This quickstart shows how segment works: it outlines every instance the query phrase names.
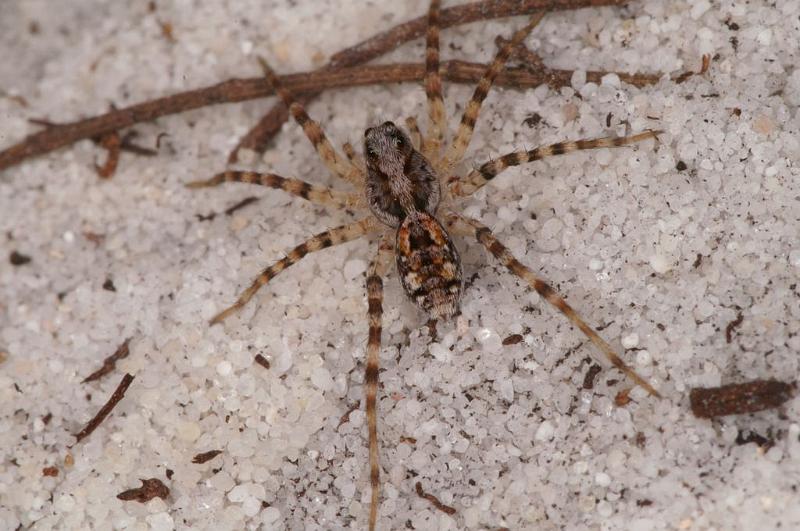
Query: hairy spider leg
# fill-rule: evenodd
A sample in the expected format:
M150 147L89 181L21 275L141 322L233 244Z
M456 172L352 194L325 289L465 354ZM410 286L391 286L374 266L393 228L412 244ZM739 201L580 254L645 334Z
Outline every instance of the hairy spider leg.
M505 65L513 49L520 44L540 21L545 13L537 13L531 17L526 25L517 31L507 43L499 49L493 61L487 68L478 83L470 100L467 104L456 134L437 169L443 175L447 175L455 164L460 162L469 144L483 102L489 93L495 79Z
M370 473L371 495L369 519L369 527L370 531L374 530L377 521L380 492L380 475L377 424L377 398L379 379L379 356L381 345L382 324L383 280L393 255L393 245L391 239L387 236L382 239L378 250L368 269L366 281L368 308L369 329L364 379L366 412L367 417Z
M193 189L217 186L226 182L238 182L259 185L281 190L294 196L300 197L316 204L345 209L350 207L358 201L358 195L334 190L329 188L311 184L301 180L283 177L273 173L260 173L248 171L224 171L207 180L200 180L187 183L185 186Z
M455 196L469 196L507 168L553 156L589 149L625 146L651 138L654 138L663 131L649 130L638 134L622 137L608 137L562 142L525 151L515 151L488 162L473 170L461 181L456 180L449 184L451 193Z
M292 93L282 86L278 77L265 60L259 56L259 60L266 79L288 108L294 119L302 128L306 136L312 144L323 162L330 172L358 187L362 186L363 174L360 169L345 159L339 156L327 138L319 123L310 118L301 103L296 100Z
M218 324L248 303L256 292L281 272L302 259L307 254L340 244L354 240L368 233L376 227L377 223L373 218L369 217L349 224L340 226L317 234L294 248L286 256L266 268L239 297L234 304L210 319L210 325Z
M355 151L351 143L346 141L342 146L343 151L349 160L352 164L359 168L365 168L365 161Z
M409 133L414 149L419 151L423 151L423 144L424 140L422 135L420 131L418 123L415 117L410 116L406 118L405 122L407 127L408 127Z
M446 121L442 90L442 83L439 70L440 64L439 54L440 40L439 14L440 0L432 0L429 6L426 37L425 75L424 84L428 105L428 134L422 144L424 156L429 159L433 156L438 157L446 132Z
M652 386L625 363L605 340L577 314L577 313L548 283L536 276L534 272L516 259L504 245L499 242L490 229L474 219L451 213L447 217L448 223L472 236L479 242L507 268L515 275L523 280L543 298L563 314L586 335L589 340L599 349L612 364L652 395L660 398L661 396Z

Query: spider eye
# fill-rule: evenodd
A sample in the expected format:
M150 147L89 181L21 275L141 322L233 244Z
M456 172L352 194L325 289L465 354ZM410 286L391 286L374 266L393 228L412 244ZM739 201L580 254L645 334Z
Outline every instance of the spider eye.
M403 145L403 141L402 137L398 136L395 136L393 139L394 146L398 148L399 148Z
M367 147L367 154L370 158L374 158L378 156L377 150L375 148L371 147Z

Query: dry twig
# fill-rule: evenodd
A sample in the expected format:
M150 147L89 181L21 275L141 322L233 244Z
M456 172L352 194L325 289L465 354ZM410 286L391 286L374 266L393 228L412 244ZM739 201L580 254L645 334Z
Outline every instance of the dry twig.
M140 122L152 121L160 117L216 104L239 102L271 95L272 91L262 77L247 79L236 79L111 111L102 115L64 124L53 124L44 130L30 135L20 142L0 152L0 171L24 160L50 152L83 139L103 137ZM423 35L426 17L420 17L395 27L334 55L329 66L317 71L281 76L281 83L294 93L301 94L304 102L326 88L413 81L423 79L424 64L406 64L347 67L365 62L389 51L403 43ZM443 10L441 14L441 25L445 27L488 19L528 14L538 11L552 11L624 4L628 0L485 0ZM561 86L569 84L571 72L546 76L521 69L509 69L497 79L496 84L521 88L534 87L544 83ZM260 121L257 135L253 129L242 142L240 146L263 150L264 146L280 128L286 119L285 110L282 105L275 107ZM444 78L450 82L473 83L478 81L487 65L456 61L442 64Z
M107 402L80 432L75 435L76 439L76 443L80 441L92 433L103 421L111 412L116 405L121 401L134 378L131 374L126 373L118 386Z

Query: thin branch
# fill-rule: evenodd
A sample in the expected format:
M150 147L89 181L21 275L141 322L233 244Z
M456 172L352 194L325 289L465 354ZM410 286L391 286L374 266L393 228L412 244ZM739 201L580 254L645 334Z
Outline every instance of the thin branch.
M486 0L443 9L440 14L440 29L483 20L531 14L537 11L549 11L570 10L588 7L613 6L624 5L629 0ZM343 50L332 56L325 69L363 64L393 50L403 44L424 35L427 25L427 16L420 16ZM241 140L229 155L229 162L236 162L238 150L242 148L252 149L263 154L268 143L279 131L288 118L287 108L278 101ZM311 93L298 100L305 105L319 93Z
M92 433L103 421L111 412L114 408L123 398L128 388L135 378L130 374L126 373L123 377L118 386L107 402L102 407L98 412L80 432L74 435L77 443Z
M53 127L31 135L0 152L0 171L27 159L53 151L82 139L104 136L137 123L151 121L163 116L216 104L239 102L271 95L272 91L261 78L229 80L209 87L189 91L112 111L103 115ZM280 79L284 85L300 95L300 101L306 102L324 89L352 85L345 77L363 72L357 69L340 69L345 65L356 65L377 57L423 34L426 22L425 17L418 17L335 54L327 67L316 72L284 76ZM445 27L495 18L529 14L536 11L551 11L626 4L627 0L484 0L442 10L440 24ZM241 144L254 148L265 145L286 120L285 107L277 104L260 123L258 133L252 130ZM354 80L356 85L416 80L421 79L416 73L393 79L371 77L368 70L366 78ZM374 75L386 72L384 66L370 72ZM450 81L467 81L463 78ZM345 76L336 80L337 74ZM477 81L470 76L469 82Z
M193 90L111 111L105 114L75 122L56 125L30 135L20 142L0 152L0 171L26 159L47 153L80 140L104 135L143 122L151 121L163 116L174 114L210 105L239 102L272 95L273 91L263 79L264 78L234 79L205 88ZM280 77L282 84L296 93L318 92L324 89L415 81L421 80L424 75L424 63L401 63L384 65L371 65L293 74ZM532 72L525 68L508 68L498 76L495 85L518 88L533 88L545 83L557 87L569 85L572 72L568 71ZM450 82L463 83L476 83L486 68L485 64L453 60L441 64L442 77Z

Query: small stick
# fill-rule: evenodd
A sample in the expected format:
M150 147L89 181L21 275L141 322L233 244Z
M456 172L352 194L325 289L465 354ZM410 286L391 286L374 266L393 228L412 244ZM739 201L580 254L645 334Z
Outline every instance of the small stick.
M191 462L197 464L202 464L207 462L213 459L217 456L223 453L222 450L213 450L201 453L194 456Z
M80 432L74 435L77 443L92 433L103 421L110 413L117 404L121 401L134 378L131 374L126 373L123 377L119 385L106 403L99 411Z
M452 507L448 506L444 504L435 496L429 493L424 492L421 482L417 482L415 485L415 489L418 496L429 501L431 504L439 510L448 514L451 515L456 513L456 509Z
M129 354L129 343L131 339L128 338L118 347L116 351L105 359L102 366L83 380L82 383L86 383L92 381L97 380L113 371L118 360L126 358Z
M106 162L101 166L95 164L95 169L99 176L104 179L109 179L115 172L118 165L121 148L121 138L116 130L102 136L99 140L98 144L107 151L107 155Z
M594 380L596 375L600 373L602 369L601 366L596 363L590 366L584 378L583 385L583 389L588 390L592 390L594 387Z
M695 416L701 418L709 418L737 414L751 413L777 407L792 398L795 394L797 387L797 383L787 383L774 380L755 380L747 383L732 384L711 388L695 388L690 391L690 402L692 411Z
M740 311L735 319L735 320L728 323L725 329L725 333L726 343L730 344L732 341L732 337L734 330L740 326L743 321L743 315Z
M142 486L134 489L130 489L118 494L117 498L124 501L136 501L141 503L145 503L156 497L165 499L169 496L170 490L157 478L140 479Z

